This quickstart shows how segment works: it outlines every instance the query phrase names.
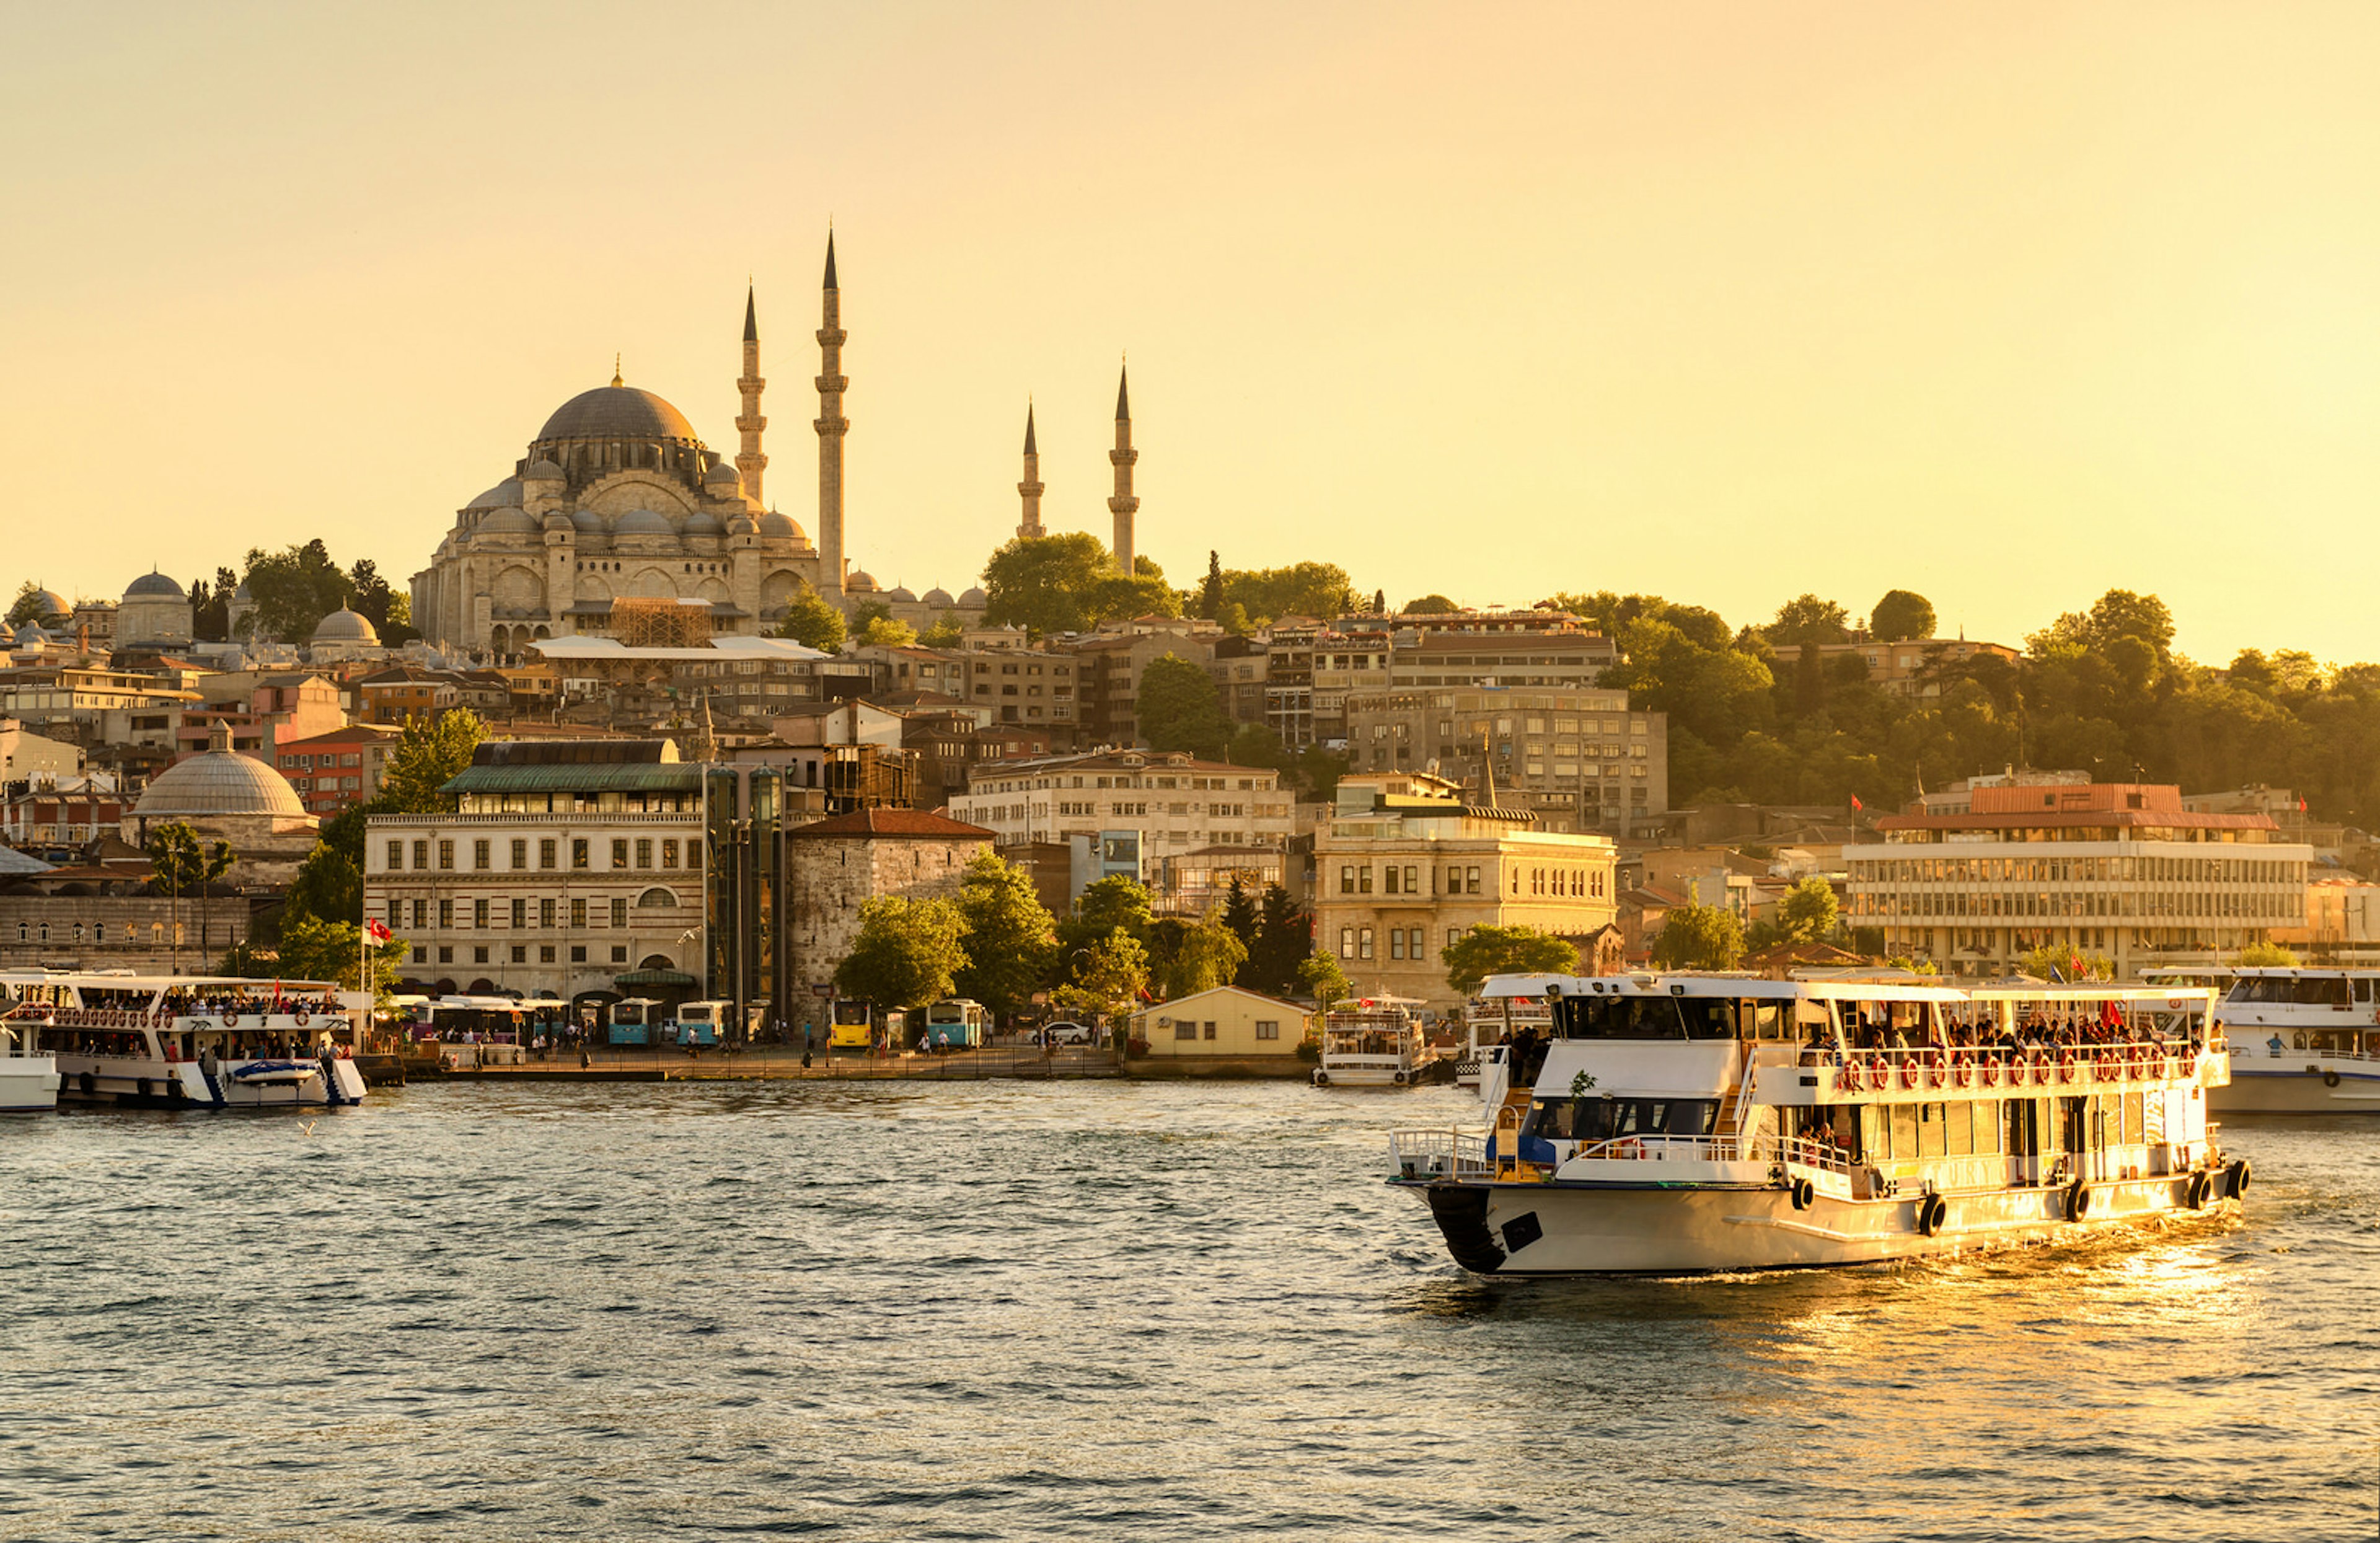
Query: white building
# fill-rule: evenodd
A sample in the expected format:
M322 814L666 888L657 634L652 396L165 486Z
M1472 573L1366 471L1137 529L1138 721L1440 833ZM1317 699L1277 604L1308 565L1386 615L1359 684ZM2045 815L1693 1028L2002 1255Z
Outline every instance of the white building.
M1166 858L1209 846L1283 847L1293 829L1293 796L1281 788L1277 771L1196 759L1187 754L1133 749L980 763L968 768L966 791L950 801L952 818L992 831L1002 846L1088 837L1101 854L1104 871L1133 871L1145 882L1155 883Z

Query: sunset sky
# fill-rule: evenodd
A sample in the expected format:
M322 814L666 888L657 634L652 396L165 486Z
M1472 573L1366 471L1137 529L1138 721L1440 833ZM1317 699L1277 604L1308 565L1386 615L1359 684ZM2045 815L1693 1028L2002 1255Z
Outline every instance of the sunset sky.
M2338 662L2380 658L2356 573L2380 557L2380 9L2367 5L781 6L480 4L9 6L0 26L6 236L0 251L0 447L11 467L1 579L110 597L153 564L182 579L314 535L401 579L424 565L457 507L505 475L552 407L624 368L730 450L746 275L759 284L772 502L814 531L817 282L831 216L844 285L851 555L888 585L965 587L1014 527L1026 397L1037 402L1048 524L1107 533L1105 451L1120 353L1131 355L1144 551L1187 585L1217 548L1228 566L1336 560L1366 589L1524 604L1557 589L1648 589L1754 621L1808 589L1862 614L1888 587L1929 594L1949 631L2008 642L2113 585L2162 593L2193 657L2294 646Z

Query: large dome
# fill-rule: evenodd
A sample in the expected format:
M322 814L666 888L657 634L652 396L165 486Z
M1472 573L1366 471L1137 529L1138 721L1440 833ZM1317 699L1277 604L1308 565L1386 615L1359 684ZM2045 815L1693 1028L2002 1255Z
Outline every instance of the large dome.
M186 594L176 580L153 570L150 575L140 576L128 586L124 597L127 601L152 596L177 601L187 600Z
M28 608L31 619L37 622L45 622L55 618L67 618L72 615L72 605L55 590L42 589L28 598L30 602Z
M343 608L323 617L312 632L310 641L314 643L354 643L375 646L380 642L376 630L368 618L351 609Z
M683 414L664 399L638 388L613 385L588 390L565 403L550 417L537 436L537 443L575 439L698 440L698 436Z
M303 819L307 812L292 785L276 772L257 759L223 748L198 754L174 765L152 780L134 808L136 818L206 818L228 816L265 816Z

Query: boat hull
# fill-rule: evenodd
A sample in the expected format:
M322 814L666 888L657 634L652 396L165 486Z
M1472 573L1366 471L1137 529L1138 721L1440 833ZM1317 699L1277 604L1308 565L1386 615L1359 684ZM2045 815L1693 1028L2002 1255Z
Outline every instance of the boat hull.
M48 1112L55 1108L59 1092L59 1079L53 1059L46 1056L12 1056L0 1059L0 1113Z
M1923 1194L1866 1201L1815 1194L1806 1209L1795 1209L1790 1191L1770 1185L1716 1186L1490 1182L1471 1180L1391 1181L1427 1203L1456 1262L1475 1273L1501 1277L1632 1274L1668 1275L1855 1266L2080 1236L2120 1225L2206 1215L2231 1202L2210 1197L2201 1210L2190 1207L2192 1174L2094 1182L2082 1218L2069 1221L2067 1188L2034 1186L1943 1195L1948 1213L1931 1235L1921 1225ZM2210 1174L2212 1195L2224 1194L2224 1175Z
M218 1068L212 1084L195 1063L130 1058L67 1055L56 1057L59 1073L58 1101L77 1104L192 1110L333 1107L361 1102L366 1084L352 1060L332 1061L326 1076L318 1066L316 1075L294 1080L243 1081Z
M2215 1113L2270 1112L2275 1113L2380 1113L2380 1068L2368 1061L2332 1066L2300 1057L2286 1071L2259 1069L2234 1055L2229 1085L2208 1088L2208 1109Z

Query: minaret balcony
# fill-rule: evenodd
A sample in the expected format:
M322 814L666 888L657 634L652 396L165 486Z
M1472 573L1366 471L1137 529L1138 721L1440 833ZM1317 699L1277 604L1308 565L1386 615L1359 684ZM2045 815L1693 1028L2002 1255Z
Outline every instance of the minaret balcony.
M839 327L820 329L815 334L818 341L821 346L839 347L847 340L847 333Z
M847 377L840 375L822 375L815 378L816 389L822 395L840 395L847 388Z
M813 427L820 436L840 436L846 432L849 426L849 419L839 416L832 418L821 418L814 420Z
M1111 463L1121 468L1136 464L1139 453L1136 449L1119 449L1109 452Z

